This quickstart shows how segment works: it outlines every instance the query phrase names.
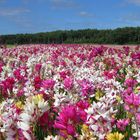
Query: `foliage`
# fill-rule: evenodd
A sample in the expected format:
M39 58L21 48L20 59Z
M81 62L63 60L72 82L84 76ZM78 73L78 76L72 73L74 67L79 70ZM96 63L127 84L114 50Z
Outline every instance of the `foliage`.
M126 28L109 29L104 30L92 29L77 30L61 31L62 30L57 31L32 34L24 34L8 35L4 35L0 36L0 42L4 44L46 44L57 43L55 44L68 43L85 43L104 44L140 44L140 27L124 27Z

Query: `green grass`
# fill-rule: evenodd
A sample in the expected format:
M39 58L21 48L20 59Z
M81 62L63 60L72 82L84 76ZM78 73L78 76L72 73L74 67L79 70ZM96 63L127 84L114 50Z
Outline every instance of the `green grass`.
M7 48L11 48L15 47L15 45L7 44Z

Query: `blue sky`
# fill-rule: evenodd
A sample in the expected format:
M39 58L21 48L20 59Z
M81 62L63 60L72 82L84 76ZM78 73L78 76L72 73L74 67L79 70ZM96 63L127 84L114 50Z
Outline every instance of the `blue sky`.
M59 30L81 29L88 28L107 29L128 26L140 26L140 0L0 0L0 34L4 34L27 33L32 33Z

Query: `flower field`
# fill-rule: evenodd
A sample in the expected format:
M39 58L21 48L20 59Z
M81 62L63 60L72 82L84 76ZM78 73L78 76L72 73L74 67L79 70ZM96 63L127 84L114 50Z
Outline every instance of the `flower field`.
M116 49L111 47L87 45L66 45L26 45L18 46L15 48L8 48L0 49L0 140L140 140L140 47L136 47L132 49L129 47L121 47Z

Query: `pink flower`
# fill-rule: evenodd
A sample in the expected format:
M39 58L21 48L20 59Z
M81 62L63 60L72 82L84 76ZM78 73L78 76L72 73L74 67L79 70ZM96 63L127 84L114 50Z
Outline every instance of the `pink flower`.
M129 140L134 140L133 137L130 137Z
M67 65L67 64L63 59L60 63L60 65L62 65L64 67L68 66Z
M36 90L39 89L40 89L42 81L40 77L41 76L36 76L34 79L34 86Z
M137 113L136 116L137 121L140 126L140 113Z
M103 54L103 50L102 46L98 48L97 47L92 49L91 53L90 51L89 59L90 59L99 55L102 55Z
M133 93L132 93L129 95L125 96L125 103L129 104L130 105L139 106L140 104L140 97L137 95Z
M87 101L80 100L77 104L78 107L83 110L88 108L90 105Z
M12 90L15 82L15 79L12 77L8 77L5 82L6 82L6 86L7 86L9 90Z
M53 126L54 122L55 121L51 118L53 118L52 113L47 111L47 112L44 113L38 120L39 125L44 129L42 130L47 130L45 129L51 130Z
M2 91L2 95L5 97L9 96L8 95L8 89L10 93L11 91L12 93L13 86L14 88L15 80L13 77L9 77L4 80L5 81L0 82L0 88Z
M90 104L86 101L84 101L80 100L76 105L77 105L80 118L83 122L85 122L87 118L87 112L86 114L85 109L87 109L88 108Z
M126 55L129 55L130 49L127 45L127 47L124 46L123 48Z
M16 79L17 78L18 80L22 79L20 72L20 69L16 69L13 73Z
M109 71L104 71L104 75L107 79L111 79L116 76L116 72L114 70L113 72Z
M64 79L64 87L69 90L73 87L73 80L70 78L68 77Z
M40 72L42 65L43 64L36 64L35 66L35 70L38 72Z
M129 94L131 95L125 95L124 97L125 105L125 109L128 111L130 111L134 112L135 110L133 109L137 109L139 107L140 103L140 96L133 93Z
M130 87L128 87L125 91L124 89L123 95L125 96L130 95L133 91L134 90Z
M70 73L69 71L62 71L58 73L60 74L60 78L64 79L71 74Z
M20 96L24 95L24 90L20 89L22 90L19 90L17 94L16 93L17 97L22 97Z
M126 127L129 123L130 122L129 119L119 119L121 120L117 120L117 128L121 130L122 131L124 131Z
M42 87L44 87L46 89L51 89L52 90L55 84L55 81L51 79L46 79L48 80L44 80L42 83Z
M80 121L79 115L77 110L75 106L73 105L69 105L65 107L64 107L60 113L59 112L59 116L58 116L54 126L55 128L59 129L59 131L60 135L61 135L65 138L67 138L69 134L70 135L74 137L76 136L76 127Z
M83 96L87 96L91 94L93 92L93 88L92 83L86 80L83 80L82 83L80 83L82 90L82 94Z
M140 52L136 53L134 53L131 55L132 59L136 60L137 58L139 61L140 57Z
M134 87L137 83L137 81L135 79L129 78L127 80L126 78L124 85L126 85L128 87Z
M74 136L76 131L75 126L74 128L74 123L73 125L69 124L67 127L67 133L72 136Z
M3 65L0 61L0 73L1 73L3 69L2 70Z

